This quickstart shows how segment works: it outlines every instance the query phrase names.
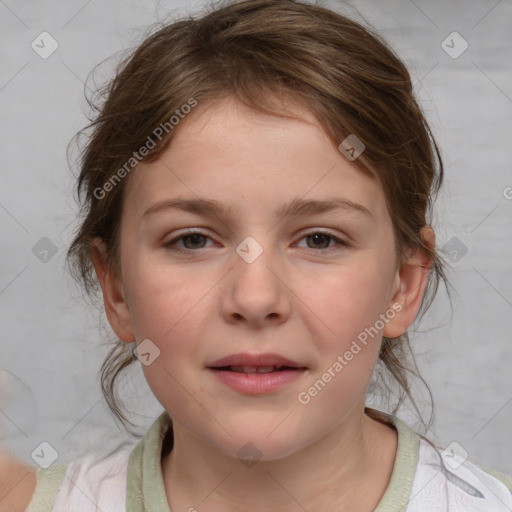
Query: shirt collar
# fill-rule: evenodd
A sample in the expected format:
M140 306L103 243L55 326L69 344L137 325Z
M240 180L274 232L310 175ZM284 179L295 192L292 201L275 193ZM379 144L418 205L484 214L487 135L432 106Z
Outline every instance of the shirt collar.
M161 456L164 439L172 427L172 421L167 412L163 411L130 454L127 479L127 495L126 512L142 512L149 511L170 512L164 485L161 464ZM399 510L406 510L418 462L419 442L419 435L413 431L397 417L367 407L365 411L370 417L393 425L398 433L398 446L392 473L389 484L377 507L374 512L395 512Z

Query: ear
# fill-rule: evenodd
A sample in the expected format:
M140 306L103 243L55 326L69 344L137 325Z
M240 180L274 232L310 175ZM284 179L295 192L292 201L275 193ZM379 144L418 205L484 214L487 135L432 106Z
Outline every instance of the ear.
M398 313L387 323L383 331L383 337L395 338L405 333L416 317L420 308L428 280L428 276L432 263L432 258L425 249L419 248L410 248L406 253L406 258L397 272L391 303L392 308ZM426 246L431 249L435 249L435 236L434 231L427 226L422 229L420 234Z
M123 289L121 277L107 266L106 247L105 243L99 238L95 238L91 244L91 256L96 273L102 289L105 309L108 320L112 328L118 337L123 341L128 343L135 341L135 336L132 329L130 316Z

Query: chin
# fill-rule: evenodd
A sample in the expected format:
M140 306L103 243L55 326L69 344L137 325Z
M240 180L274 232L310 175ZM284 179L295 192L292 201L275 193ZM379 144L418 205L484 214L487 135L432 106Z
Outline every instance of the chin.
M252 440L240 439L236 441L231 440L228 446L219 447L225 454L232 458L237 459L248 467L255 465L256 463L269 462L281 460L293 454L296 450L296 446L292 444L290 439L285 443L278 444L274 443L259 441L253 442Z
M297 451L298 444L306 444L306 442L295 429L290 429L288 425L278 425L282 418L273 422L272 428L268 428L259 426L254 422L245 424L245 429L243 423L239 424L235 427L225 427L232 436L227 435L222 435L222 439L217 438L214 442L217 448L228 456L247 462L248 467L255 462L276 461L288 457Z

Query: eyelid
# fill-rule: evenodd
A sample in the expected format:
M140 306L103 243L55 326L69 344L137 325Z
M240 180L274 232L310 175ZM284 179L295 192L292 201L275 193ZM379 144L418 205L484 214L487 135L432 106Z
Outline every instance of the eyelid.
M300 241L309 236L316 234L320 234L325 235L335 242L335 245L331 247L320 249L315 249L305 248L305 249L316 253L324 251L329 251L338 249L341 247L350 247L351 243L345 238L333 233L325 228L309 228L307 232L302 233L297 241Z
M338 249L349 247L353 244L344 238L334 234L326 228L309 228L308 231L301 233L298 239L299 242L309 236L316 234L325 235L335 242L335 245L325 248L320 248L318 249L305 247L306 250L313 253L329 252ZM195 234L200 235L210 240L215 243L214 238L200 228L187 228L186 231L175 236L163 245L165 247L179 253L189 253L198 252L211 246L202 247L197 249L178 248L175 244L185 238Z
M168 246L176 242L181 240L186 237L191 236L196 234L204 236L205 238L209 238L210 240L214 241L213 237L205 231L200 228L187 228L186 231L180 232L179 234L175 235L168 241L163 244L164 246ZM186 251L191 251L190 249Z

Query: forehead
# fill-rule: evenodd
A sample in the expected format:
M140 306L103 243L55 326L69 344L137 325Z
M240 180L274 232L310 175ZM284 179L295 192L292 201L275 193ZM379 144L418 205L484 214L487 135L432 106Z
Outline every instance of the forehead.
M385 213L385 202L382 190L378 182L355 167L335 146L310 112L295 105L287 107L300 119L283 118L255 111L232 99L227 99L199 106L176 127L177 131L171 144L157 161L139 164L131 176L125 195L125 203L129 204L131 214L140 218L146 210L156 202L170 197L209 198L222 202L236 213L241 207L255 208L278 203L288 203L291 198L303 197L316 198L339 195L345 199L364 204L377 215Z

